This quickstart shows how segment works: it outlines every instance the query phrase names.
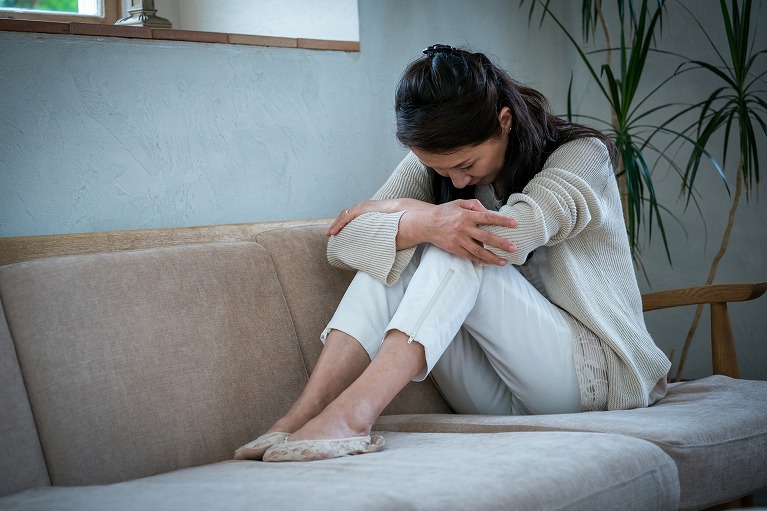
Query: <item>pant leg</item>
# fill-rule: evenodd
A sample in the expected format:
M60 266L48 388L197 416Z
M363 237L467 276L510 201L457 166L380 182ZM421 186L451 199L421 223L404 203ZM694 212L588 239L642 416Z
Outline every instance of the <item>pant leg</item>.
M429 287L423 282L418 282L411 288L411 281L419 266L424 247L419 247L410 264L406 267L397 283L388 287L363 272L359 272L352 281L334 315L321 336L323 343L331 329L342 331L358 340L372 360L378 352L386 332L392 328L392 318L400 307L407 290L413 295L417 286L422 286L419 296L426 296L427 303L435 294L439 285ZM441 356L447 361L436 363L433 375L440 391L457 413L505 415L513 413L511 393L489 362L482 350L466 329L460 327L460 321L456 321L454 327L459 331L447 345L445 355L440 349L434 358ZM469 271L473 287L478 288L478 279L472 264L466 261L456 260L462 268L452 265L447 268L453 271ZM420 306L412 295L409 301L403 306L412 312ZM416 335L416 329L400 325L403 331ZM424 379L425 372L415 380ZM411 319L410 323L414 325L418 319ZM428 268L423 268L422 273L426 273Z
M366 351L372 360L380 349L389 322L399 306L412 277L418 267L421 251L418 250L402 273L399 280L391 286L387 286L361 271L357 273L347 289L333 316L320 337L324 344L329 332L334 329L344 332L358 341Z
M443 397L456 413L465 414L496 415L519 415L511 392L490 363L481 347L465 328L461 328L434 367L431 373L432 379Z
M434 366L460 330L466 318L474 306L480 286L481 267L467 260L449 253L434 246L428 245L423 249L418 266L396 311L385 331L396 329L408 335L410 342L416 341L424 347L426 362L426 367L413 381L421 381L431 372Z
M358 272L346 292L333 317L321 336L323 343L330 330L335 329L345 332L358 340L372 358L376 355L385 336L392 329L400 330L424 346L426 355L427 367L422 373L416 376L415 381L423 380L460 329L464 320L473 306L479 286L478 268L471 262L432 246L421 245L395 285L388 287L362 272Z
M410 286L388 328L397 328L425 346L427 362L427 372L431 371L446 400L458 411L467 411L478 404L482 405L481 413L498 413L501 408L495 377L499 377L511 393L511 409L514 414L538 414L580 412L580 394L572 350L575 335L560 310L539 293L513 266L481 266L434 247L428 247L422 255L418 271L413 276ZM470 334L469 338L458 333L463 328ZM488 375L488 365L498 376ZM476 353L477 345L484 354L484 358ZM453 347L454 338L461 344Z
M483 267L429 245L407 267L398 283L388 288L361 272L355 278L323 335L333 328L344 331L359 341L372 358L377 352L386 332L396 328L424 346L427 368L414 379L422 380L435 366L464 326L484 352L485 358L474 356L467 357L464 343L448 351L444 366L435 379L450 403L449 388L464 388L462 401L488 403L487 393L497 394L497 376L512 391L512 413L561 413L580 410L579 393L572 355L572 334L560 311L543 297L512 267ZM489 399L493 409L503 400Z
M562 311L542 295L513 267L498 267L488 266L483 268L480 288L474 307L465 320L464 326L482 348L490 364L512 393L512 405L515 414L537 414L570 413L581 411L581 397L573 354L573 349L576 333L565 319Z

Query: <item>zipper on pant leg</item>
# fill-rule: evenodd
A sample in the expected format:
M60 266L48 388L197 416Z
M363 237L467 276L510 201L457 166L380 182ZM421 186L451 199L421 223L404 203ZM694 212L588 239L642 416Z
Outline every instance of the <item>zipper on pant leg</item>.
M411 344L415 336L420 328L426 317L433 307L437 299L449 282L454 272L454 268L449 268L446 274L443 278L434 294L432 296L418 320L412 334L408 339L407 344Z

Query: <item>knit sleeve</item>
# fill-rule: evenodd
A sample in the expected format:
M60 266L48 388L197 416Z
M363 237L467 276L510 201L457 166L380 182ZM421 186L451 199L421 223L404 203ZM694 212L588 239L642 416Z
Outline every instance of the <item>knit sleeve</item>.
M396 250L396 236L403 211L394 213L371 212L360 215L348 224L336 235L329 238L327 249L328 260L334 266L351 270L364 271L381 282L390 285L396 283L415 252L415 247L400 250ZM397 198L411 198L427 202L433 202L426 168L411 151L401 162L386 182L371 199L378 200Z
M603 192L614 175L608 150L602 142L595 138L585 138L565 143L548 158L543 168L525 187L521 193L512 194L505 205L498 212L517 219L517 227L481 226L486 230L511 241L516 245L517 250L511 253L486 245L488 250L516 265L523 264L531 252L539 246L555 244L601 224L605 208Z

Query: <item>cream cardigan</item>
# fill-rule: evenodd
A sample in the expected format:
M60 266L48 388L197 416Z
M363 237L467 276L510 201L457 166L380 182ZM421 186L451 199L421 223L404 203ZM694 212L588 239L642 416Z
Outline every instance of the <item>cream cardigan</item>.
M518 268L533 285L553 303L568 313L585 337L602 344L607 381L606 404L608 409L626 409L647 406L663 395L670 362L653 341L645 326L640 295L633 267L616 181L607 148L595 137L566 142L546 160L541 171L526 185L522 193L514 193L504 205L496 200L490 185L479 187L475 196L486 206L518 220L517 228L482 226L487 230L512 241L518 249L513 253L486 247ZM334 266L363 271L389 286L396 282L415 251L415 247L396 251L396 238L401 213L370 212L357 217L328 241L328 259ZM434 203L426 167L410 152L372 199L409 198ZM584 409L594 409L588 402L601 401L588 387L595 360L587 355L576 359Z

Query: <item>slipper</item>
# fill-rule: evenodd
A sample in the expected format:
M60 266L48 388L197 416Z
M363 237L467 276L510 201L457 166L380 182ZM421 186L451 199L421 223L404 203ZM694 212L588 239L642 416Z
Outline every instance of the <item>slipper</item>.
M378 435L326 440L313 440L285 441L269 448L263 456L263 461L273 462L282 461L308 461L328 459L351 455L370 453L380 451L384 445L384 438Z
M234 458L236 460L260 460L263 456L266 450L276 444L284 442L288 437L290 433L278 432L274 432L265 434L250 442L242 446L235 451Z

